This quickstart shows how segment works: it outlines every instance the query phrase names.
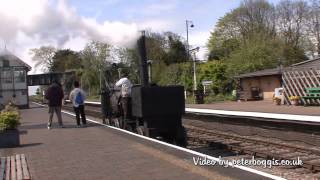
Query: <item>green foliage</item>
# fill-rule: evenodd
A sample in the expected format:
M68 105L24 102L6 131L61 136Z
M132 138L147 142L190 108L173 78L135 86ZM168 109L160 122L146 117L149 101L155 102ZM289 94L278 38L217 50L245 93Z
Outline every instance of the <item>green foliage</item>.
M0 112L0 131L3 131L12 129L16 129L19 124L20 124L19 119L20 121L20 115L17 108L14 106L10 104L8 104L3 111Z
M192 95L186 97L188 98L185 100L186 105L187 104L195 104L195 97Z
M230 94L215 94L217 95L209 94L211 95L207 96L204 98L205 104L208 104L216 102L227 101L233 101L235 100L234 96L233 96Z
M209 50L209 56L208 60L221 60L227 64L227 75L228 79L232 79L236 75L243 73L275 67L279 65L280 59L283 66L287 66L307 59L304 52L305 47L303 41L309 42L308 39L302 31L301 27L307 16L306 4L299 1L283 1L275 6L265 0L243 0L239 7L231 11L221 18L219 20L210 36L207 46Z
M80 80L83 88L87 91L89 95L98 94L100 91L100 79L101 77L101 82L104 82L104 77L103 75L107 68L107 67L111 65L110 50L111 46L107 44L93 41L89 43L88 43L84 49L85 50L81 51L80 56L82 60L82 67L79 71L78 69L78 74L81 78Z
M33 96L29 96L29 101L36 102L41 102L42 104L43 99L42 95L31 95Z
M264 69L277 67L281 52L281 45L275 41L261 41L257 40L251 42L251 41L246 44L243 44L239 49L235 51L230 54L230 58L226 58L225 61L228 65L228 73L231 77L239 74L247 72L251 72Z
M54 55L52 59L53 59L53 61L51 69L52 72L64 72L67 70L77 69L81 68L81 60L78 53L69 49L63 49L61 50L57 50Z
M40 95L40 88L37 88L36 91L36 95Z
M225 63L218 61L209 61L209 62L202 64L199 67L198 74L200 82L198 84L200 85L202 81L212 81L212 84L208 90L209 92L210 90L212 91L216 94L220 93L224 93L226 85L228 84L228 79L226 75L226 73L227 67Z
M167 56L166 64L178 63L185 62L186 62L188 58L187 55L187 51L185 46L182 42L179 37L175 37L171 35L168 36L169 46L169 50L167 54L168 58Z

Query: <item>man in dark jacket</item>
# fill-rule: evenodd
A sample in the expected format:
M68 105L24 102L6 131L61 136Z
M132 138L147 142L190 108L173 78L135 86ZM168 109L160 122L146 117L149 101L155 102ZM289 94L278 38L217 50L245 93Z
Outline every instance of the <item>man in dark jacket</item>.
M51 129L53 115L55 111L56 112L58 120L59 126L63 128L63 124L61 115L61 111L62 101L64 97L64 94L60 84L56 81L52 81L54 82L50 85L45 94L45 98L48 100L49 110L49 114L48 129Z

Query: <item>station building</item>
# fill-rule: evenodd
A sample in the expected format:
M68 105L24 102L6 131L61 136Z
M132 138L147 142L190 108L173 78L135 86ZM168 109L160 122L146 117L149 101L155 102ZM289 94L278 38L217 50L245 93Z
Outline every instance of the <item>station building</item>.
M276 88L278 88L282 86L282 72L280 68L274 68L272 69L267 69L259 71L248 73L242 74L236 77L239 81L239 84L241 88L240 95L240 99L243 100L272 100L275 89Z
M290 105L289 96L297 96L302 97L306 95L306 88L320 87L320 57L313 59L294 64L290 66L283 68L277 67L277 68L261 70L259 71L242 74L236 77L238 80L240 87L240 95L239 99L244 100L272 100L275 93L275 88L283 88L285 97L285 102ZM301 104L307 104L309 103L302 100ZM317 103L320 104L320 101Z
M31 70L31 67L16 56L11 53L6 49L4 50L0 50L0 104L5 105L11 101L19 107L22 108L28 108L29 104L28 97L27 73Z

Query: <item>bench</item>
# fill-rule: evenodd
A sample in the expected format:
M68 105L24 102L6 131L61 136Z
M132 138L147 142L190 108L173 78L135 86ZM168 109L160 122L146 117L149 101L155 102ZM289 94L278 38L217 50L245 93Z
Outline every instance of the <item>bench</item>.
M306 96L301 97L306 100L308 99L310 100L315 99L313 100L320 99L320 88L306 88Z
M19 154L15 155L6 157L1 157L0 164L0 180L30 180L31 178L28 168L25 156L24 154Z

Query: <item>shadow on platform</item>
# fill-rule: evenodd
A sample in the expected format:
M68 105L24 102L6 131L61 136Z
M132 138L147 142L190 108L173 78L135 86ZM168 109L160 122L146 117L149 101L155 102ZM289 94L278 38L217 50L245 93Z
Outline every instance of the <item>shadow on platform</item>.
M44 143L30 143L28 144L20 144L19 148L20 147L29 147L41 145Z

